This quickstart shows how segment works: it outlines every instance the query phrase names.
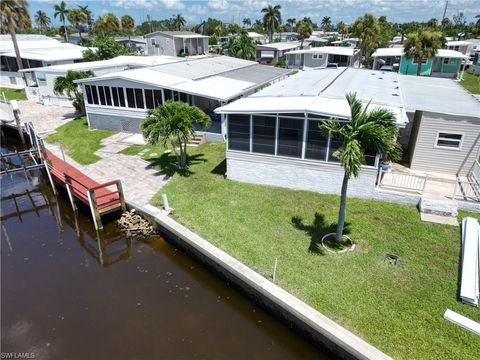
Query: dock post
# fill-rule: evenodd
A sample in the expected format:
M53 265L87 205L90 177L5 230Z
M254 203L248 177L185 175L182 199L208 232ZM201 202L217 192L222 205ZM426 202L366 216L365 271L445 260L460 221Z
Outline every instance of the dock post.
M88 194L89 203L96 231L97 230L103 230L103 225L101 221L100 213L98 211L97 205L96 198L95 194L93 190L88 190L87 194Z
M77 207L74 201L74 198L71 190L70 183L71 181L67 174L66 176L65 174L65 178L66 182L65 181L67 191L72 208L75 213L77 211Z
M11 100L10 102L14 116L19 135L22 142L22 144L26 144L20 120L20 110L18 106L18 104L16 100Z
M117 189L118 191L121 204L121 207L123 212L126 211L126 207L124 194L123 191L123 187L120 180L119 179L116 185L117 185Z
M43 160L45 167L48 178L53 191L54 195L57 195L57 191L56 190L55 185L51 176L51 175L48 162L47 160Z

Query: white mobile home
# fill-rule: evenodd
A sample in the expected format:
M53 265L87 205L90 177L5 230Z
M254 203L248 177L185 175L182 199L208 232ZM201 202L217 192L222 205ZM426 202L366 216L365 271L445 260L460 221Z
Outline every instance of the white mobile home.
M301 72L248 97L237 100L216 110L227 117L227 177L234 180L338 194L342 183L343 171L335 152L342 146L342 142L319 129L319 124L326 119L336 119L341 122L348 122L351 113L344 94L354 92L365 104L371 101L371 108L380 107L390 110L394 113L401 132L400 140L410 161L411 169L452 175L465 176L474 165L480 149L480 103L452 80L413 77L364 69L347 68L343 69L323 69ZM379 198L376 188L380 155L371 150L365 154L362 172L349 186L349 194L362 197Z
M44 105L67 106L71 106L71 102L65 95L55 94L53 90L55 79L60 76L65 76L68 71L92 71L96 77L98 76L113 72L177 62L186 61L182 58L166 56L120 56L107 60L87 62L49 66L23 70L31 80L26 89L29 100L39 101Z
M290 72L289 70L264 66L254 62L225 56L211 58L191 59L186 61L112 73L92 78L78 80L83 86L88 123L90 127L96 128L139 133L141 123L147 115L147 110L162 104L167 100L182 101L199 107L212 117L212 125L207 131L207 139L223 141L226 130L221 118L212 111L218 107L242 96L254 93L257 88L282 79Z
M335 64L341 67L360 67L359 50L347 47L340 47L327 46L323 47L319 47L308 49L296 50L285 53L288 68L298 68L302 69L311 68L320 68L325 67L329 64Z
M301 49L301 42L277 42L279 43L264 44L256 46L256 61L260 63L267 64L275 64L279 61L285 61L286 59L285 54L290 51L297 50Z
M189 31L157 31L146 35L147 47L147 54L156 56L160 55L179 56L183 54L186 56L207 55L209 51L208 41L209 37Z

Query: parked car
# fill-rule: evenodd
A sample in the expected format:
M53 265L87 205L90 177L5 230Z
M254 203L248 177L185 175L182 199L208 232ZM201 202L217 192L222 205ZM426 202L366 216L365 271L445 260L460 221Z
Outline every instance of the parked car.
M378 70L386 72L393 72L395 71L393 66L388 65L384 65Z
M337 69L338 68L338 64L336 63L328 63L326 66L326 68L333 68Z

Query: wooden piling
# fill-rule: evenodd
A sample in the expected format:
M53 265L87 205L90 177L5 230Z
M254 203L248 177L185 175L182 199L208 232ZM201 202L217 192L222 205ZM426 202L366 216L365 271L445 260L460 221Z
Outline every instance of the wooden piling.
M88 190L87 194L88 194L89 203L93 218L96 231L97 230L103 230L103 225L102 223L100 214L98 210L96 198L94 190Z
M75 212L77 211L77 207L75 203L71 187L71 180L69 176L67 175L65 175L65 183L68 195L73 211Z
M121 204L122 211L126 211L126 206L124 194L123 189L123 185L122 187L121 181L118 181L116 185L117 185L117 188Z

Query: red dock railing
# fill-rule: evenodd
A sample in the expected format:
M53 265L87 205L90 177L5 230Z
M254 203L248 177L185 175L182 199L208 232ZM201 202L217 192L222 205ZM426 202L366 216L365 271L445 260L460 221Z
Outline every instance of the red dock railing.
M47 160L51 175L54 181L66 189L73 209L76 210L75 198L91 207L90 208L96 229L102 229L103 227L101 220L101 216L114 211L121 210L125 211L126 209L122 186L120 180L115 180L100 184L56 156L51 151L44 149L43 151L45 159Z

